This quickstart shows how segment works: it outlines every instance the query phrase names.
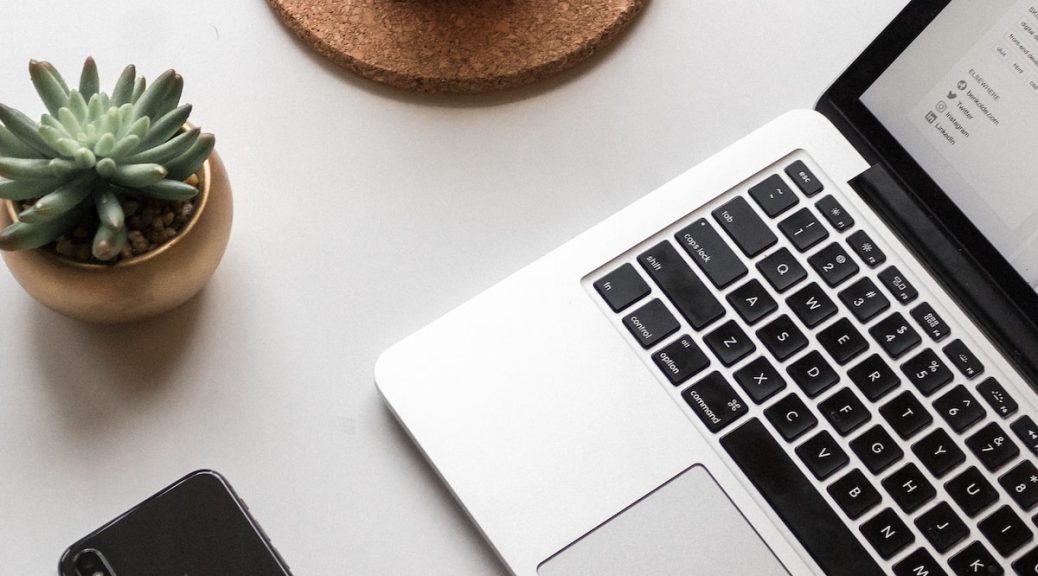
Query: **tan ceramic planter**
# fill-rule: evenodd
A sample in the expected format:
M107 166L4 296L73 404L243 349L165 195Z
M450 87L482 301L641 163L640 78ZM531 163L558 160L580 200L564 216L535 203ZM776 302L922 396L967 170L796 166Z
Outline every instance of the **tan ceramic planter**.
M3 257L15 278L29 294L48 307L73 318L96 323L119 323L135 321L160 314L181 305L201 290L218 266L228 242L232 221L233 204L229 180L219 156L214 152L199 173L200 182L194 217L172 241L145 255L120 262L111 266L78 263L48 251L38 250L3 252ZM0 215L0 225L6 226L15 221L17 210L12 202L5 200Z

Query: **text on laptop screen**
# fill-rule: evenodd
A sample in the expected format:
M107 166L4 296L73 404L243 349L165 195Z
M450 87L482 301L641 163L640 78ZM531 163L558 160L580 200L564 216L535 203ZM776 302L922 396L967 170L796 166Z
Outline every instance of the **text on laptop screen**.
M863 95L862 102L1032 286L1038 289L1038 0L954 0Z

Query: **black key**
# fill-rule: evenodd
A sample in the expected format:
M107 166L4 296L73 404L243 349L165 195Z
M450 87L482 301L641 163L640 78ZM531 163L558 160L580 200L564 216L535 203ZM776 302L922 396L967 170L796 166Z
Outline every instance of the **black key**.
M724 315L725 310L715 297L713 290L705 285L693 272L669 242L664 241L637 257L643 267L669 298L671 302L694 329L699 330Z
M841 245L837 243L833 243L808 258L808 262L829 286L834 287L840 284L858 272L860 267L849 257Z
M806 270L802 267L793 255L783 247L759 262L757 267L774 289L780 292L785 291L802 280L807 276Z
M965 461L965 455L952 439L947 432L942 429L936 429L912 446L912 451L926 468L937 478L941 478Z
M771 230L762 220L742 196L733 199L712 212L713 217L746 255L750 257L756 256L777 242L777 238Z
M820 192L824 189L823 185L808 168L803 161L798 160L786 167L785 172L790 178L805 195L810 197Z
M625 264L594 283L595 288L614 312L619 312L650 293L650 288L631 264Z
M880 408L880 413L902 439L908 439L927 426L933 421L932 417L911 392L904 391Z
M1033 533L1015 512L1008 506L1002 506L986 518L978 523L978 528L999 554L1006 558L1033 539Z
M856 519L880 503L882 498L880 494L872 485L860 470L854 470L829 486L827 490L833 498L849 518Z
M847 241L851 248L864 263L872 269L886 261L886 257L882 250L875 244L865 231L859 230L848 236Z
M795 194L786 184L780 176L776 174L749 189L749 194L769 217L773 218L797 204L799 200Z
M786 315L782 315L755 332L764 345L775 357L780 362L790 357L808 345L807 339L792 320Z
M728 245L705 219L701 218L679 232L675 236L676 241L681 245L692 260L717 288L723 288L729 285L737 279L747 274L748 270L739 257L730 249Z
M954 377L951 371L932 350L926 349L900 366L902 371L921 393L928 396L952 381Z
M955 340L944 347L943 351L960 372L969 379L973 379L984 372L984 366L968 347L960 340Z
M949 505L945 502L941 502L933 508L916 518L915 524L924 537L931 543L936 551L943 554L949 550L961 541L968 537L970 530Z
M928 303L922 303L910 311L912 316L920 326L931 338L934 342L939 342L950 334L950 328Z
M995 559L980 542L973 542L949 559L949 566L956 576L1001 576L1005 572Z
M761 283L757 280L752 280L728 294L727 299L738 314L749 324L753 324L777 309L778 305Z
M977 386L977 392L1001 418L1006 418L1014 413L1018 410L1018 405L997 380L992 377L990 377Z
M967 446L988 470L993 472L1014 458L1019 454L1019 449L997 423L992 422L985 426L964 441Z
M778 224L779 228L795 247L801 252L805 251L828 237L829 233L822 224L808 208L802 208Z
M1019 576L1033 576L1038 574L1038 547L1021 556L1017 561L1013 562L1012 566L1015 572Z
M898 358L922 342L918 334L906 321L900 313L895 313L874 325L869 331L872 336L891 357Z
M822 402L818 406L821 413L839 434L845 436L871 419L871 415L850 388L843 388Z
M734 373L735 379L751 399L758 404L769 398L786 387L786 382L779 373L766 358L762 356L752 361Z
M847 464L849 460L848 456L828 432L822 431L806 441L796 449L798 455L812 473L820 480L827 478Z
M789 394L764 411L767 418L787 441L792 441L817 425L817 420L810 410L796 394Z
M866 539L883 559L889 559L914 542L915 536L905 524L894 510L887 508L861 526L861 531Z
M958 385L934 401L933 405L935 410L942 416L953 430L960 433L984 417L985 412L983 408L963 385Z
M677 331L680 327L678 322L662 302L658 299L654 299L623 319L623 323L644 348L650 348L663 339Z
M714 372L702 380L694 384L682 393L682 396L694 412L711 432L718 432L739 418L748 411L745 404L720 373Z
M919 548L899 562L893 566L894 576L947 576L947 574L936 560L923 548Z
M1038 502L1038 469L1030 460L1024 460L1004 475L999 478L998 482L1014 501L1024 510L1031 510Z
M787 373L809 397L815 397L839 381L839 376L817 351L813 351L790 364L787 368Z
M704 341L725 366L731 366L754 351L756 346L733 319L721 325L714 331L704 337Z
M787 304L798 318L809 328L813 328L837 312L836 306L822 288L817 283L811 283L793 294L786 299Z
M878 289L869 277L863 277L839 293L839 298L861 323L867 322L890 307L889 301Z
M904 456L903 451L898 445L881 426L876 425L859 436L850 443L850 448L873 474L877 474L890 466Z
M882 481L882 485L892 498L905 513L910 514L917 510L936 496L936 490L929 482L915 464L909 463L890 475Z
M970 517L974 517L983 510L998 500L999 496L996 490L979 470L975 467L971 467L945 484L945 490L963 511Z
M817 334L818 341L829 354L838 364L844 365L868 349L868 342L852 324L848 319L842 318Z
M710 360L689 336L685 335L680 337L675 341L653 354L653 359L655 363L673 385L677 386L703 370L710 365Z
M1014 422L1010 427L1014 433L1033 455L1038 456L1038 427L1030 417L1025 415Z
M814 488L808 479L759 420L752 419L721 439L721 445L825 573L846 576L881 576L883 572L841 519Z
M819 211L836 231L843 232L854 225L854 220L833 196L827 196L816 202L816 207Z
M877 275L882 285L889 291L896 301L906 304L914 300L918 297L918 293L912 285L900 272L895 266L890 266Z
M897 387L900 383L899 378L879 355L873 354L857 365L848 370L848 374L850 378L869 401L876 401Z

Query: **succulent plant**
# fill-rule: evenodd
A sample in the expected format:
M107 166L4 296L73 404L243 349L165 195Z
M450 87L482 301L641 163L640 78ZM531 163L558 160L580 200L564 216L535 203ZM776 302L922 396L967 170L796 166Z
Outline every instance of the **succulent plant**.
M185 200L195 197L199 189L184 181L197 172L213 150L216 138L195 128L184 128L192 106L179 104L184 79L169 69L148 85L131 64L125 68L110 95L100 91L96 63L89 57L84 64L78 88L70 89L56 69L47 62L31 61L28 67L32 81L47 110L38 124L22 113L0 103L0 197L19 203L34 202L17 216L19 221L0 231L0 250L30 249L45 246L77 225L93 208L99 221L91 252L97 260L109 261L119 255L128 238L121 197L147 197L165 200Z

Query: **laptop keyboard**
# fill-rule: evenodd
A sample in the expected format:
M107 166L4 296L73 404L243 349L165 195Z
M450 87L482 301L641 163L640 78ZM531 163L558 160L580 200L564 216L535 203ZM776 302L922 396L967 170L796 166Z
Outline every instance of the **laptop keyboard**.
M964 576L1038 573L1034 509L1038 502L1038 425L1020 409L1008 370L971 343L983 339L978 330L953 328L944 316L957 308L919 292L931 280L913 276L895 256L905 251L891 235L866 229L846 207L840 191L822 181L804 160L789 159L685 219L610 266L591 285L668 385L816 562L828 575ZM956 317L956 326L970 326L964 318Z

